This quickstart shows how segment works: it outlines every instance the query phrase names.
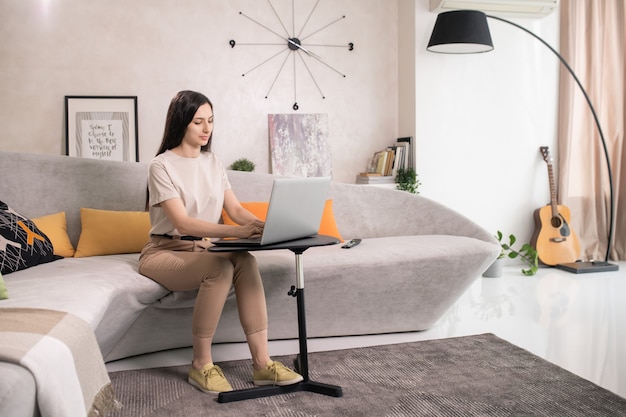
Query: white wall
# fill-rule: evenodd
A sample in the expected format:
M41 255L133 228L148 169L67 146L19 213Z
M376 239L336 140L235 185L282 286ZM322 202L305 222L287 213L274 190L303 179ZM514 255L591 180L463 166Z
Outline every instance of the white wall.
M273 54L276 47L229 47L230 38L240 42L275 41L274 35L239 15L241 11L272 28L280 28L267 1L257 0L132 0L0 0L0 121L3 131L0 150L64 154L64 95L137 95L138 99L140 161L154 156L161 139L166 110L172 96L181 89L196 89L208 95L214 103L216 119L214 150L226 165L243 155L257 163L257 171L270 172L267 115L273 113L293 113L293 73L289 66L279 78L268 99L264 98L277 72L279 59L261 67L245 77L240 76ZM387 0L322 0L308 22L308 31L319 28L343 15L347 17L310 38L309 43L355 44L355 51L339 48L315 49L329 64L348 76L344 78L325 67L312 65L311 69L326 99L322 99L306 72L298 72L298 113L327 113L335 180L354 183L356 173L365 169L368 160L375 151L393 142L398 135L397 30L397 3ZM300 27L318 0L297 0L295 15ZM291 0L271 0L278 14L288 23L291 19Z
M426 48L436 17L435 13L428 12L428 1L416 2L416 108L417 168L422 184L422 194L458 210L490 231L502 230L505 234L514 233L520 242L529 242L534 226L533 211L549 202L549 185L546 165L539 152L539 146L548 145L552 154L556 155L558 80L559 61L552 52L538 41L518 28L492 19L488 19L495 48L493 52L470 55L446 55L427 52ZM541 19L511 19L541 37L558 50L558 12Z
M415 61L416 47L415 25L416 21L416 0L398 0L398 90L399 95L398 110L399 137L411 137L415 138L416 130L416 65Z
M348 76L344 79L322 68L314 71L327 98L323 101L310 81L299 90L300 113L328 113L334 176L337 181L352 182L374 151L390 144L397 136L415 135L417 147L417 164L422 194L455 208L490 231L500 229L528 241L532 232L532 211L549 201L546 169L537 147L548 144L555 155L558 61L543 45L516 28L490 20L496 50L487 54L458 56L434 54L424 51L437 14L429 11L427 0L322 0L314 15L324 22L344 14L348 17L329 28L321 40L333 43L353 41L357 48L349 53L342 49L325 52L327 59ZM227 42L233 38L240 42L257 40L266 32L237 14L240 10L269 23L274 17L265 0L186 0L178 2L163 0L0 0L0 124L3 130L0 150L64 154L63 99L65 95L138 95L139 108L140 160L150 160L159 145L168 101L179 89L196 89L204 92L214 101L216 118L214 149L227 164L244 155L257 163L257 171L269 172L268 113L292 113L292 79L281 80L268 100L263 98L276 71L269 66L242 78L240 74L259 63L264 49L231 49ZM557 47L558 43L558 12L544 19L516 20ZM297 0L297 19L306 16L317 0ZM291 0L271 0L280 15L289 15ZM405 14L414 12L414 21ZM412 63L412 44L416 45Z

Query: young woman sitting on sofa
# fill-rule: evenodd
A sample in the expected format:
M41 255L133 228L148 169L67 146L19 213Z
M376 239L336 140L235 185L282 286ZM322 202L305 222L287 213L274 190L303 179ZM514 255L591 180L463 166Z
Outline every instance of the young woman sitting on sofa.
M212 103L205 95L191 91L181 91L172 99L168 110L162 142L156 156L150 164L148 183L148 201L151 223L151 237L145 246L140 257L139 272L172 291L186 291L199 289L192 316L193 357L188 380L194 386L207 393L216 393L233 390L218 365L213 364L211 345L230 288L234 285L239 315L253 361L253 380L256 385L288 385L301 382L302 376L278 362L271 360L268 351L268 323L264 289L255 258L247 252L212 253L206 250L210 243L205 237L256 237L261 235L264 223L243 207L232 190L224 167L210 149L212 138L214 116ZM240 226L218 224L223 209Z

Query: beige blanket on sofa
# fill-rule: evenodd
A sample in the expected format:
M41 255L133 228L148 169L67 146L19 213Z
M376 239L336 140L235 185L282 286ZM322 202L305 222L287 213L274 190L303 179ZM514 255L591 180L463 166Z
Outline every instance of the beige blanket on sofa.
M15 308L0 308L0 361L16 363L30 370L36 380L38 405L42 417L105 416L116 407L114 393L96 339L89 325L79 318L68 313L54 310Z

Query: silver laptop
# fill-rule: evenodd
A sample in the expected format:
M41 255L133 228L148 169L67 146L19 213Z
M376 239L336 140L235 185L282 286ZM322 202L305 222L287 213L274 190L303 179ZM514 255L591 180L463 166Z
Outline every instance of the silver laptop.
M311 177L307 178L286 178L274 179L267 215L263 232L261 238L241 239L219 239L212 242L220 246L263 246L312 236L318 233L330 184L330 177Z

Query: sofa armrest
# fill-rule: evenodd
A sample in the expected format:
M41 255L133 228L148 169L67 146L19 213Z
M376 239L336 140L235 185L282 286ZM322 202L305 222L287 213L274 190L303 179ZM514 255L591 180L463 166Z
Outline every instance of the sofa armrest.
M343 237L347 239L355 237L366 238L392 236L425 235L444 235L465 236L496 244L495 238L480 226L461 214L437 202L422 196L396 190L373 186L333 183L331 189L331 197L333 201L333 210L338 227Z
M6 362L0 362L0 416L28 417L35 417L40 415L36 399L37 390L35 380L33 376L29 370L19 365Z

